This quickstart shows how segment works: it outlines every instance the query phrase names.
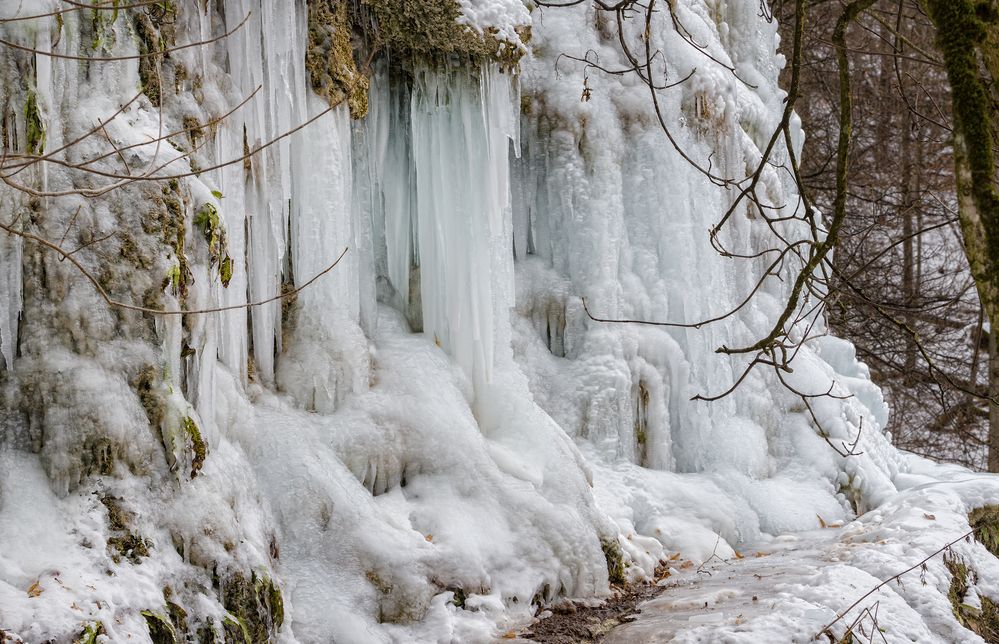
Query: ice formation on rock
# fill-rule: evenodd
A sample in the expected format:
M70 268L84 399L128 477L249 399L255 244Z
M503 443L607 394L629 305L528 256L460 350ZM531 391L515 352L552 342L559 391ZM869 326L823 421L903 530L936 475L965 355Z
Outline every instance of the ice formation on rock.
M595 323L583 313L583 298L599 316L694 322L732 308L751 290L766 266L720 257L706 234L732 197L677 155L651 111L647 87L558 57L595 55L609 69L622 63L593 6L528 10L516 0L420 0L454 14L462 36L500 43L495 58L447 52L426 59L391 48L372 63L362 119L355 103L332 106L312 90L306 59L315 17L303 1L178 2L106 14L82 11L2 25L2 37L43 52L4 51L3 98L18 126L10 146L25 151L29 100L36 101L48 153L125 107L105 131L71 150L75 160L95 158L96 178L44 161L19 179L54 195L33 199L6 188L0 218L73 249L109 235L78 255L112 299L169 311L228 308L222 312L163 316L109 307L79 270L29 241L0 236L0 630L25 641L100 633L115 641L144 641L154 629L286 641L482 641L529 620L536 607L560 596L604 596L611 571L641 580L674 551L698 562L755 543L890 504L911 465L880 432L888 409L848 343L826 336L800 350L789 378L800 390L852 395L813 403L831 441L859 441L863 455L843 458L830 449L799 400L765 371L754 372L732 396L711 404L690 397L728 389L745 363L713 352L720 345L755 339L778 316L792 265L734 317L695 330ZM686 0L675 5L690 36L726 65L715 63L662 22L651 34L673 77L691 79L658 95L667 123L682 149L724 175L740 176L756 164L782 109L776 30L749 2ZM768 246L774 234L745 210L726 231L725 244L751 252ZM143 56L158 40L180 44L214 40L211 45L174 50L157 68L143 58L101 63L46 56ZM175 177L134 182L99 199L82 192L112 183L125 163ZM764 173L764 193L774 208L793 210L797 199L791 181L775 170ZM355 10L377 30L379 0L325 4L331 13ZM999 489L991 482L975 503L995 503ZM8 1L2 16L23 15L29 8ZM44 13L62 5L38 2L29 10ZM514 66L508 52L533 52ZM782 234L802 236L789 222Z

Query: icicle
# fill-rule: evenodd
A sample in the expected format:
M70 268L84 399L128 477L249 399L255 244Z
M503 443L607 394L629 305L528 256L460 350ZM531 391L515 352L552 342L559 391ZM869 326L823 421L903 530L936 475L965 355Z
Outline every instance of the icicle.
M298 293L295 308L295 321L277 375L279 385L294 396L308 410L331 414L349 393L362 391L368 384L369 364L366 338L358 325L360 306L358 282L358 254L347 253L333 271L323 276ZM296 142L298 172L295 176L291 218L291 248L295 286L302 286L324 270L347 249L355 246L353 214L350 116L346 105L341 105L312 124L308 135ZM309 94L309 114L314 117L327 109L327 104L314 94Z
M300 172L296 180L291 225L293 270L296 285L301 285L322 271L347 248L353 246L354 230L352 218L351 179L350 117L345 103L314 123L307 136L302 137L299 153ZM309 309L326 318L344 317L356 321L359 315L356 260L349 252L335 269L299 294L298 301L302 309ZM309 114L314 117L328 106L314 94L309 97Z
M306 87L301 33L304 29L304 8L295 3L277 3L254 0L226 0L225 13L229 18L251 15L246 26L225 40L229 53L230 73L241 93L248 95L259 87L263 88L244 109L246 143L250 150L269 142L290 131L304 120ZM285 137L250 159L245 199L245 209L249 233L247 244L248 293L251 301L271 299L280 289L286 258L289 203L292 198L292 137ZM252 309L254 356L257 376L265 383L273 382L275 353L280 350L281 302L272 302Z
M242 163L228 165L216 173L218 188L222 195L220 211L227 233L230 254L234 263L232 278L228 287L220 290L220 305L225 306L238 306L246 303L248 286L246 254L246 203L244 169ZM247 325L248 311L243 307L220 313L216 318L219 329L218 357L241 382L246 383L248 354ZM216 158L224 160L239 158L243 154L242 123L233 119L220 129L216 142Z
M21 238L0 232L0 358L8 370L12 369L15 356L19 317L22 309L22 278L21 274L22 248ZM8 220L8 213L4 212L2 216Z
M445 348L478 384L489 382L496 359L496 346L509 346L508 311L513 302L510 214L508 139L515 131L509 80L491 65L474 76L466 70L447 72L421 71L416 76L411 108L413 157L416 170L419 253L424 332Z

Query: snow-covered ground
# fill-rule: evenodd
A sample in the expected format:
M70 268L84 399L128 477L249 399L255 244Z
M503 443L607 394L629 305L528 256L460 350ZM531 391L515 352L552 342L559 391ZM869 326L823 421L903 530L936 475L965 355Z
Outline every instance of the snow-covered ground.
M976 541L962 538L967 532L967 514L972 509L996 503L999 486L993 477L971 474L959 468L938 467L912 457L912 473L900 478L900 494L888 504L846 524L832 523L818 530L790 533L743 545L738 554L720 555L701 565L686 564L681 549L661 585L667 587L660 597L642 605L638 620L611 631L606 644L637 644L645 642L808 642L828 629L839 637L850 627L859 641L896 642L975 642L984 640L957 624L948 595L953 576L944 561L954 559L974 563L979 579L960 600L968 606L981 606L981 596L995 597L999 563ZM939 553L942 547L955 540L953 546Z
M305 5L267 0L190 1L170 23L179 42L209 40L225 27L233 33L211 46L177 51L162 72L163 108L142 97L76 152L88 158L116 140L136 167L176 159L164 171L186 176L89 200L80 195L45 197L28 229L76 248L108 232L110 241L78 256L122 299L190 310L247 304L308 283L292 302L157 318L112 311L73 267L25 243L2 241L0 295L0 399L0 629L16 641L71 640L90 630L96 641L148 641L158 619L183 632L246 628L284 642L481 642L529 622L539 606L559 597L606 597L612 565L632 581L647 579L677 552L694 566L758 550L770 556L731 564L733 573L785 559L784 587L767 595L779 608L731 622L684 623L684 637L716 641L734 627L778 641L821 625L856 590L968 530L968 510L999 501L998 483L899 454L881 431L888 410L847 342L822 335L797 352L788 381L803 392L837 394L811 402L820 430L798 396L783 388L771 371L755 370L730 397L711 404L691 397L732 386L748 360L716 354L716 347L757 340L779 315L796 267L789 262L735 316L697 329L600 324L585 316L583 297L597 316L695 322L736 307L766 270L764 262L722 258L706 235L733 198L678 155L650 111L650 91L630 76L609 76L559 55L592 56L610 70L625 65L606 19L590 5L527 10L516 0L462 2L461 24L519 42L529 19L533 36L518 74L487 61L443 66L375 64L365 118L353 122L345 104L330 110L308 87ZM753 1L685 0L674 3L684 38L664 11L649 34L671 80L690 79L657 95L675 142L694 160L735 178L754 168L782 110L776 30ZM116 112L150 76L134 60L99 64L35 55L26 62L6 52L5 95L23 115L33 94L52 151ZM77 13L0 27L7 39L69 54L137 51L136 27L124 13L108 23ZM881 625L946 641L964 634L947 605L948 573L934 560L923 585L885 591ZM772 230L750 210L739 209L721 236L726 246L748 254L807 232L801 222L785 221ZM662 603L712 596L741 606L750 587L717 567L713 576L667 592ZM226 288L196 217L218 212L235 270ZM793 213L798 199L787 175L768 167L758 190L778 215ZM998 561L976 544L961 544L988 595ZM171 147L149 141L225 114L246 99L245 105L203 132L200 148L185 132ZM74 187L72 174L51 163L31 179L55 192ZM316 122L243 162L242 155L311 117ZM8 191L0 212L7 222L24 202ZM835 444L857 441L858 456L837 455L819 432ZM123 172L113 152L94 166L108 175ZM0 4L5 16L24 9L14 1ZM335 270L309 283L347 249ZM642 41L642 27L629 24L628 37ZM165 242L159 224L181 230ZM657 628L651 615L630 628ZM17 61L34 71L21 81Z

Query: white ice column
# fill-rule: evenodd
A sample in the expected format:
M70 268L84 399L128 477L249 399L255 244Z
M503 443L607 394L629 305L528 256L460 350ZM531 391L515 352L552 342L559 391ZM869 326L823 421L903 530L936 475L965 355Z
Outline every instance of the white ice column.
M509 352L509 309L513 303L512 233L510 219L509 144L515 133L517 113L511 79L492 66L473 72L463 69L440 72L423 71L416 74L411 102L412 154L416 175L418 243L424 332L445 348L478 384L489 381L500 351Z
M368 382L369 364L367 340L359 325L361 302L359 283L360 254L357 249L352 192L352 165L350 116L346 105L341 105L311 124L308 134L296 143L297 161L291 211L291 248L295 286L309 285L297 294L293 324L277 374L279 387L293 395L304 408L322 413L332 413L349 393L364 391ZM309 114L315 116L328 109L327 104L315 95L309 95ZM325 270L348 248L347 252L334 269L313 282L308 282Z
M265 0L225 0L225 12L229 22L237 21L250 14L247 24L226 39L231 76L242 93L248 95L256 89L261 89L240 112L245 130L246 144L251 151L261 145L269 145L250 160L244 202L248 226L247 255L248 294L251 301L267 300L279 292L286 259L289 204L292 197L293 137L280 138L304 120L306 88L304 62L305 23L304 6L299 3L272 2ZM272 302L252 309L253 351L257 376L264 382L273 381L275 352L280 349L281 302Z
M0 362L6 365L6 369L11 369L16 355L16 344L19 318L22 305L21 276L21 238L0 231ZM0 214L6 222L10 220L9 211L3 209Z

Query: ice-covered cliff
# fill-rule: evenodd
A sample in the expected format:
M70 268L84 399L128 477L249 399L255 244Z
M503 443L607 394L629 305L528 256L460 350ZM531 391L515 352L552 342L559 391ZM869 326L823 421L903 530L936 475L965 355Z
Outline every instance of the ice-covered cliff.
M812 401L816 419L771 370L755 369L732 395L711 404L691 397L729 389L749 361L714 353L717 346L755 341L778 317L797 266L788 261L736 315L696 329L597 323L585 315L583 299L597 317L697 322L737 307L766 272L766 261L725 258L712 249L707 232L734 197L681 157L655 117L648 88L629 75L607 75L562 53L615 69L627 66L606 13L588 4L542 9L513 0L313 0L172 0L97 10L68 2L2 0L0 65L5 161L0 223L25 235L0 234L0 638L100 641L483 641L528 621L538 607L559 597L605 596L610 581L643 580L675 552L696 563L783 534L841 522L894 501L911 465L880 431L888 411L847 343L825 335L802 346L787 377L800 391L837 394ZM670 80L689 79L656 95L677 147L721 176L741 177L755 166L783 108L776 29L755 1L683 0L672 4L683 28L661 11L648 34ZM750 254L806 233L792 219L772 228L743 207L723 233L725 246ZM793 183L776 165L763 173L761 193L778 214L798 207ZM974 489L979 507L999 500L999 487L984 481ZM820 434L837 444L859 438L858 455L841 457ZM624 28L639 42L644 24Z

